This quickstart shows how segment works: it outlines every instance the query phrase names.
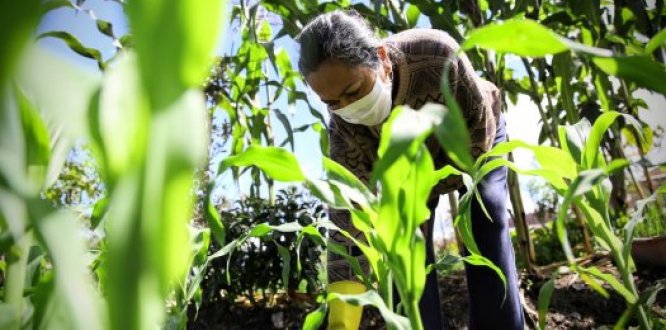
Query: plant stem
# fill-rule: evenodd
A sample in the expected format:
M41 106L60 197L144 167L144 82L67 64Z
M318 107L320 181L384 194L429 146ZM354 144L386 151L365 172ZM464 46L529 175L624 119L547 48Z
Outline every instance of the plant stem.
M395 307L393 304L392 280L392 276L391 272L387 270L386 275L382 277L382 276L378 275L377 280L379 287L379 292L382 298L386 305L390 310L395 312Z
M409 314L408 312L411 328L414 330L424 330L421 318L420 311L418 303L418 299L410 299L409 308Z
M581 231L583 235L584 246L586 251L589 255L591 255L595 252L592 246L591 239L584 221L584 216L579 208L574 204L572 207Z
M32 233L27 231L16 243L18 255L15 260L7 259L11 260L8 265L6 283L6 303L14 307L15 313L15 321L11 323L16 326L12 329L20 329L22 315L23 313L23 304L24 300L23 295L25 283L28 256L30 247L32 243Z
M615 261L619 270L625 287L633 294L639 299L639 295L634 282L632 273L629 268L624 262L620 251L613 250L612 253L613 258ZM638 301L634 303L637 314L638 321L640 325L641 329L650 329L648 317L644 307ZM631 244L631 242L625 242L625 244Z
M524 261L527 269L529 273L534 273L536 266L536 257L534 247L530 235L529 227L525 218L525 212L520 190L518 175L513 171L509 169L508 174L508 185L510 201L514 211L514 223L518 238L520 250L520 254ZM508 158L509 162L514 162L513 153L509 151Z
M452 225L455 221L456 217L458 213L458 201L457 197L453 191L447 194L449 200ZM453 226L454 230L455 237L459 254L462 255L464 250L464 245L461 233L458 226Z

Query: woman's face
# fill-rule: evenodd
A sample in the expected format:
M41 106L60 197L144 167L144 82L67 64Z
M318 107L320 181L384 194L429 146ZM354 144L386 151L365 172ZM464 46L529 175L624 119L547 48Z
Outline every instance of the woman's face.
M313 90L327 106L329 110L334 111L344 107L368 94L373 88L378 72L380 79L385 82L389 81L391 74L391 65L384 45L377 48L380 61L379 70L362 65L358 65L350 66L336 59L331 59L323 62L316 71L309 73L305 78L307 82Z

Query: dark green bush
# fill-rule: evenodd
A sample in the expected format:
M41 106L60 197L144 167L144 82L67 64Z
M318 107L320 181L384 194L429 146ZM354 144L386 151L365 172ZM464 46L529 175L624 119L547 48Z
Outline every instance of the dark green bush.
M232 300L240 296L244 296L254 303L256 293L276 292L281 289L292 292L300 288L309 293L317 292L321 285L319 278L320 264L320 257L322 250L321 242L317 242L305 235L300 245L300 255L297 251L297 233L284 233L275 231L263 237L247 239L234 253L213 260L202 283L203 295L203 304L214 303L223 297ZM324 209L320 203L298 191L293 186L278 192L274 205L270 205L267 199L249 198L236 202L232 208L221 212L221 218L227 232L227 242L236 239L256 225L262 223L273 225L295 222L305 226L317 221L324 213ZM285 258L280 252L277 244L289 251L289 261L285 264ZM217 243L210 243L209 255L216 252L221 248ZM283 271L288 271L288 282L284 284ZM297 268L297 261L300 256L301 268L300 273ZM231 282L227 282L227 268L230 274Z
M554 221L548 221L545 225L530 229L530 233L537 258L536 263L541 266L549 265L558 262L566 261L566 257L564 253L560 242L553 228ZM567 233L572 247L576 256L584 256L583 235L579 226L574 220L566 222ZM515 250L519 249L515 233L513 231L511 237ZM522 258L515 258L520 267L523 268L527 265L522 265Z

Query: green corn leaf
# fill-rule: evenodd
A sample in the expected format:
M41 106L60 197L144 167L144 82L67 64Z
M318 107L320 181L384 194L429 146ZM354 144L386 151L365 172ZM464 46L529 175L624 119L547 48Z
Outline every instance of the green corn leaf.
M483 213L487 220L492 222L493 220L488 211L478 190L475 189L474 192L474 197L479 205Z
M283 112L278 109L273 109L273 112L283 126L287 135L285 142L289 144L292 152L296 151L295 150L294 139L294 130L291 125L291 123L289 119Z
M463 261L471 265L478 266L483 266L488 267L494 271L502 281L505 291L507 287L506 278L504 274L500 268L495 265L492 261L485 257L479 254L472 254L465 257L464 256ZM506 298L506 290L503 297Z
M56 38L61 40L65 42L69 48L78 54L84 57L92 59L96 61L100 70L104 70L106 66L102 58L101 52L97 49L85 47L76 37L69 33L64 31L51 31L40 34L37 38L39 39L49 37Z
M119 177L135 164L138 159L142 159L145 153L147 140L146 131L148 116L143 97L141 93L135 53L127 52L116 59L115 65L108 70L105 74L100 95L97 116L93 115L89 120L93 121L97 117L96 122L91 125L94 129L93 134L99 136L105 156L106 163L104 167L107 171L106 175L112 188Z
M142 84L148 94L152 110L157 111L164 109L188 89L201 85L208 73L208 69L213 62L212 57L221 28L224 1L216 0L189 1L167 0L157 0L145 1L131 0L125 6L139 59Z
M285 77L293 70L292 66L291 61L287 52L284 48L280 48L276 53L275 58L275 63L276 69L281 76Z
M65 7L74 9L76 8L72 2L68 0L48 0L50 1L45 1L42 6L43 14L41 15L45 14L50 11L53 10L61 8L65 8Z
M286 182L301 182L305 180L305 177L296 158L290 153L283 149L275 147L267 147L252 145L243 152L225 159L221 163L218 170L218 175L222 173L228 168L232 166L256 166L262 170L268 176L276 180Z
M20 110L24 139L26 143L26 165L31 166L29 165L45 166L49 164L51 153L51 149L49 132L41 115L24 93L21 89L15 88L15 95L19 110Z
M205 199L204 204L205 210L204 215L206 220L215 240L220 246L224 246L226 243L226 230L219 213L211 199L213 197L211 196L213 187L209 187L207 190Z
M40 47L30 49L25 55L17 73L17 84L38 108L44 119L52 138L52 144L51 164L58 157L59 149L62 147L65 159L75 140L88 136L89 129L87 119L87 115L90 105L91 97L99 87L101 73L97 72L92 73L82 69L62 58L52 54ZM44 77L69 77L54 84L52 80ZM60 172L59 167L54 174L54 180ZM60 161L64 164L64 158Z
M434 173L432 179L435 183L447 178L452 175L462 175L462 172L450 165L446 165L446 166L438 170L434 171Z
M208 257L209 261L209 262L215 259L229 254L241 244L246 237L244 236L240 238L232 241L223 246L222 248Z
M273 228L267 223L261 223L251 229L247 236L250 237L263 237L272 232Z
M555 74L560 77L560 98L564 108L570 118L576 118L576 107L574 102L572 86L571 87L572 71L574 68L570 52L564 52L553 56L552 64Z
M533 151L536 158L542 168L552 171L563 178L572 179L576 176L577 172L576 164L570 155L558 148L547 146L537 146L530 148Z
M488 152L480 156L473 167L477 169L476 180L480 180L499 165L488 166L487 163L501 163L496 159L488 162L489 157L495 157L502 156L518 148L524 148L532 151L543 170L550 172L562 178L572 179L577 175L576 163L568 153L558 148L547 146L534 146L519 140L511 140L513 141L503 142L498 144Z
M598 279L602 280L608 284L625 299L627 303L632 304L636 303L639 298L632 293L615 277L613 275L604 273L595 267L586 267L588 268L578 267L579 271L586 273Z
M666 81L666 67L646 56L617 56L615 57L596 57L592 59L596 66L606 73L635 83L639 86L647 88L658 92L666 96L666 85L662 82Z
M52 297L66 313L66 317L63 321L56 318L47 318L42 326L49 329L51 322L56 322L53 326L68 324L69 328L88 329L102 329L100 310L96 309L100 304L101 299L93 289L92 281L87 270L85 259L85 248L84 243L78 234L80 230L74 214L66 211L51 211L51 207L47 205L45 201L37 200L31 202L30 217L39 239L48 251L55 274L54 279L57 294Z
M34 30L39 22L43 10L39 10L43 7L42 1L38 0L28 0L24 1L3 1L0 5L0 22L2 22L2 29L0 29L0 40L4 40L0 45L0 87L5 88L6 79L12 76L16 68L16 64L20 61L24 48L32 37Z
M357 209L352 209L348 211L351 212L352 220L352 224L359 230L365 233L369 233L372 229L372 225L376 220L376 213L371 209L365 206L364 211Z
M639 139L637 142L631 127L622 127L622 134L626 140L628 144L635 146L640 147L646 155L651 150L654 143L654 133L650 127L647 123L643 123L641 129L643 133L644 139L640 139L640 134Z
M272 225L271 228L276 231L286 233L293 232L297 232L303 229L303 228L302 224L301 226L298 221L292 221L294 222L285 223L278 225Z
M645 304L647 306L652 306L656 303L657 296L661 291L666 289L666 280L663 279L658 281L650 287L644 290L641 294L639 301L641 304Z
M324 302L316 309L312 312L308 313L304 321L302 329L305 330L318 330L323 322L326 314L328 310L328 303Z
M380 252L377 250L382 247L377 247L379 242L372 236L368 238L375 248L372 247L360 241L345 230L338 227L330 221L320 221L319 225L323 228L329 231L337 231L343 235L357 247L358 247L365 256L373 271L377 273L379 269ZM327 248L331 251L340 255L349 263L357 276L362 279L366 280L366 284L370 285L369 280L363 273L356 257L350 256L347 253L345 246L335 243L329 240L327 243ZM385 246L382 251L386 251Z
M411 277L411 285L408 287L412 294L413 299L418 302L423 293L426 281L426 270L424 266L426 265L426 241L423 235L417 227L413 243L410 247L411 253L409 260L411 262L410 269L408 269L409 274Z
M43 8L43 12L44 14L50 11L61 8L70 8L76 10L78 14L78 12L83 12L87 14L91 19L95 21L98 31L103 34L111 38L115 39L113 32L112 24L106 20L98 19L97 17L91 9L83 9L77 5L68 0L52 0L44 3Z
M656 201L658 192L648 197L643 199L636 202L636 209L630 220L624 227L624 244L622 252L622 256L624 260L625 265L631 264L630 260L631 256L631 249L635 231L635 227L638 222L642 220L643 215L644 211L648 204Z
M609 94L608 96L609 91L612 87L611 83L609 79L608 75L601 70L595 69L596 73L596 76L594 76L594 84L598 99L601 104L601 108L603 112L611 112L611 102Z
M98 200L94 205L90 220L91 224L91 229L96 229L104 217L108 208L109 202L108 196Z
M579 267L579 274L582 280L593 290L603 297L607 299L611 296L610 295L606 289L593 278L587 275L589 274L582 272Z
M590 132L590 134L585 145L585 160L583 164L585 168L594 168L604 164L604 162L600 153L600 147L601 141L607 130L610 126L621 114L612 110L611 112L607 112L598 117L593 126Z
M652 53L660 47L662 47L666 41L666 29L662 29L660 32L655 35L650 39L646 45L645 49L645 53L647 54L651 54Z
M96 19L96 24L98 31L107 36L115 40L115 36L113 32L113 25L109 22L104 20L98 19Z
M557 217L555 223L555 231L558 238L562 247L568 262L573 264L575 259L571 245L566 231L565 222L567 218L567 213L569 209L571 202L572 196L567 196L562 203L559 208Z
M423 143L434 127L440 123L445 116L445 107L437 104L427 104L418 111L405 106L397 107L392 111L390 116L387 121L383 124L381 138L378 150L379 159L373 166L372 176L370 181L371 185L379 179L381 174L386 173L387 169L393 165L399 158L408 153L411 149L414 153L414 146Z
M622 251L622 241L614 234L607 221L605 221L601 213L592 207L591 203L583 201L579 201L575 203L583 213L586 219L586 223L594 235L595 240L605 249L615 251Z
M301 245L302 241L306 235L317 244L321 246L326 246L325 239L314 224L304 227L298 232L296 240L295 249L297 256L296 262L297 270L297 275L300 279L302 267L300 255L301 249Z
M621 158L619 159L613 159L608 165L603 168L603 171L608 175L610 175L622 170L630 166L632 164L626 159Z
M427 269L426 268L426 273L428 273L434 269L441 271L447 271L454 268L458 263L463 261L462 257L455 255L448 254L443 257L439 259L436 263L429 265Z
M326 172L328 178L339 181L339 182L343 183L351 188L356 190L365 197L369 201L373 201L373 195L362 181L356 177L353 173L343 166L327 157L323 157L323 167Z
M328 293L326 300L329 302L335 299L339 299L350 304L360 306L370 305L378 308L387 326L397 330L405 329L409 329L410 327L408 319L391 311L391 308L387 307L379 294L373 290L369 290L361 294L350 294Z
M459 206L459 212L455 220L454 224L458 226L461 236L466 248L471 252L469 253L480 255L480 252L474 238L472 230L471 219L471 213L470 202L472 197L471 194L466 194L460 199Z
M300 254L300 250L303 238L305 237L302 231L297 234L297 235L295 243L296 259L296 275L299 279L301 276L302 266ZM324 244L320 245L325 246L325 242ZM322 242L323 243L323 239Z
M537 22L526 19L511 19L500 23L493 23L486 25L471 32L462 44L462 49L466 50L476 47L493 50L504 53L512 53L520 56L541 57L552 54L556 54L568 50L567 44L561 40L561 37Z
M538 302L538 313L539 329L544 330L546 329L546 325L548 308L554 289L554 282L555 278L552 278L542 285L539 291Z
M134 38L131 34L127 34L122 36L118 39L118 41L122 47L122 48L127 49L135 48L134 47Z
M558 191L566 191L568 185L558 173L547 169L540 169L524 170L517 167L514 163L502 158L497 158L486 163L482 166L477 175L478 177L482 177L491 171L501 166L505 166L517 173L527 175L538 176L545 180L550 184Z
M421 12L418 7L418 6L413 4L409 4L406 11L406 16L409 27L415 27L421 14Z
M323 156L329 157L329 138L328 133L325 127L325 126L320 123L314 123L311 127L315 132L319 133L320 141L320 150Z
M594 186L606 177L606 173L600 169L593 169L591 170L582 171L578 177L571 183L568 197L572 200L577 197L581 196L594 188Z
M145 167L152 170L144 176L144 187L150 187L142 192L142 204L152 206L143 211L141 220L146 231L143 238L144 250L155 267L152 271L159 275L161 294L163 299L174 281L186 276L189 262L188 249L181 248L189 243L187 224L192 215L194 202L192 192L195 169L200 167L205 158L206 150L205 119L206 113L203 94L196 90L190 90L158 116L154 117L150 125Z
M585 118L580 121L572 125L560 126L558 128L558 134L560 143L562 150L569 154L577 164L583 165L584 161L584 151L586 142L591 130L591 123Z
M90 144L94 155L101 167L100 176L106 181L108 181L107 175L108 169L105 167L107 166L106 153L104 143L102 136L102 130L101 128L102 124L100 120L100 106L101 88L97 88L94 92L89 102L87 114L88 114L88 126L90 137Z
M282 285L287 288L289 284L289 279L291 271L291 254L289 250L275 241L273 241L276 245L278 252L282 259Z
M457 167L464 171L469 171L474 163L470 152L471 148L470 136L467 129L467 125L460 108L455 98L452 94L449 79L449 74L451 62L447 61L443 70L441 85L441 90L447 107L439 109L434 113L440 118L439 122L433 130L437 139L446 152L447 156L455 163Z
M272 29L270 23L267 19L265 19L260 22L259 28L257 32L257 36L259 41L264 43L270 41L272 36Z
M16 307L8 303L4 302L0 304L0 327L4 329L20 329L20 321L21 317L17 313Z
M316 197L330 207L338 209L351 209L352 206L348 198L342 195L340 190L335 183L328 181L313 179L307 179L304 186Z
M340 256L350 265L355 275L359 278L364 278L365 276L358 260L358 257L349 255L346 246L328 241L327 246L327 250Z
M208 228L196 229L196 231L192 238L192 250L194 255L193 260L193 266L197 266L206 265L207 261L208 252L210 244L210 231Z
M303 228L299 233L299 235L306 235L310 236L311 239L315 239L320 245L325 245L325 243L324 238L315 225L316 224L312 224Z

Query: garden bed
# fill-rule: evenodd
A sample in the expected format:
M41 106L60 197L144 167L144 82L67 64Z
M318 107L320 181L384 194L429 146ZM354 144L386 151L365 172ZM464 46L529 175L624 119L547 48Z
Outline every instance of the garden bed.
M285 294L274 296L273 302L262 307L252 306L242 299L232 303L222 300L216 305L202 308L197 319L189 324L188 329L299 329L306 313L316 307L312 297L305 295L296 295L290 298ZM557 279L549 310L547 329L592 329L605 325L612 326L625 309L625 303L619 295L609 289L610 297L606 299L588 287L574 273L562 275ZM455 272L440 279L440 286L442 309L446 324L452 329L463 329L467 328L468 302L464 272ZM537 323L537 305L539 289L547 279L540 276L523 273L521 277L521 293L526 302L527 326L533 329ZM666 278L666 268L640 266L635 275L640 292ZM366 307L362 328L367 329L381 329L383 323L377 313ZM662 291L657 297L654 309L666 319L666 292ZM606 257L593 262L594 266L605 272L617 273Z

